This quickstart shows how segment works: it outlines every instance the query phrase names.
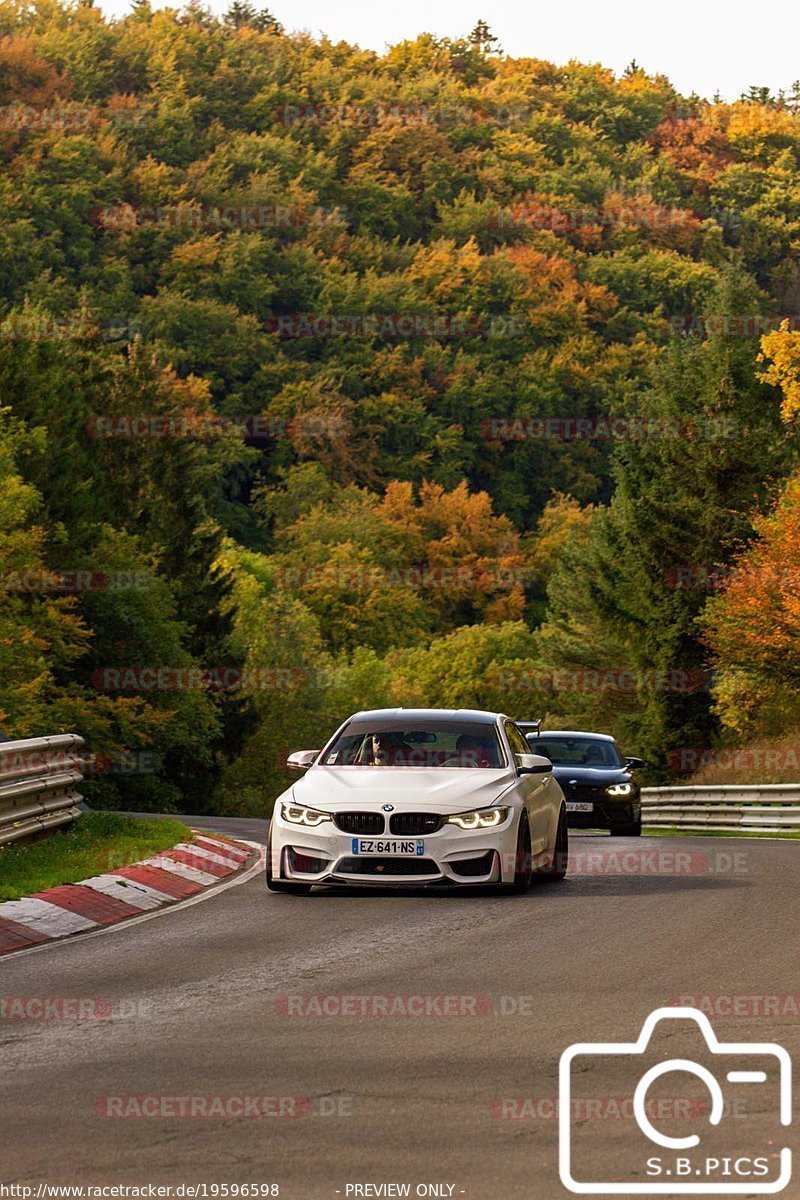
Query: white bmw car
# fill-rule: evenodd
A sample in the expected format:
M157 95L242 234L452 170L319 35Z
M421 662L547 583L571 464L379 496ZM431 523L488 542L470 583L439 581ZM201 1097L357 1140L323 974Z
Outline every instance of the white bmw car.
M345 722L322 750L292 753L288 764L306 774L278 798L270 825L267 858L267 886L275 892L308 892L314 885L497 885L519 894L529 889L534 872L552 879L563 879L567 867L568 837L564 797L549 760L533 753L519 728L505 715L473 710L395 709L359 712Z

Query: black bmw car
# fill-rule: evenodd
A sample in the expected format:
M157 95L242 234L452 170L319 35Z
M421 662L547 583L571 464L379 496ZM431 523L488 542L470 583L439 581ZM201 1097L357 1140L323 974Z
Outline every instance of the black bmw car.
M641 834L640 786L632 772L645 765L641 759L622 756L614 739L610 735L576 731L542 731L536 728L525 731L533 752L549 758L553 764L554 774L564 793L569 824L578 827L607 828L612 835L637 836Z

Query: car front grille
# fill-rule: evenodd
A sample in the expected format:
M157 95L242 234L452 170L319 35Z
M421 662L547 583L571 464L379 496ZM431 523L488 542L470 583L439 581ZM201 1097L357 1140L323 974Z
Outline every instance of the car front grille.
M425 858L405 857L348 857L341 860L336 869L336 873L358 876L415 876L440 874L439 869L433 861Z
M342 812L334 815L334 822L338 829L349 834L363 835L380 834L384 832L384 818L382 814L366 812Z
M434 833L442 827L445 818L439 814L431 813L412 813L395 813L390 819L390 830L392 834L403 836L421 836Z
M608 799L606 791L606 785L579 784L571 786L565 781L561 781L562 789L567 800L600 802Z

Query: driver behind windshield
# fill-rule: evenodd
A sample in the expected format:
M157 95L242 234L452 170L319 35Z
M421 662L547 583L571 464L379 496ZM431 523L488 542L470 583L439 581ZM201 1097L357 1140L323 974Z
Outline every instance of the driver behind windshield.
M401 733L382 731L372 735L368 742L368 747L370 754L368 761L375 765L388 766L405 764L413 753L413 747L407 742Z
M493 756L487 746L485 740L477 736L465 734L458 737L456 747L456 754L455 759L463 766L479 767L488 768L494 766Z

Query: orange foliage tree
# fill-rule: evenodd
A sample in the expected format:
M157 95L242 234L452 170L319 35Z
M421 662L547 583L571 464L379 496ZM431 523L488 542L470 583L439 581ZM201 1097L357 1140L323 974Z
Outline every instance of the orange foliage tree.
M715 690L718 711L726 725L740 732L779 733L800 721L800 471L791 477L772 513L753 522L758 537L738 561L721 594L710 602L702 618L707 640L715 655L718 674ZM767 364L761 378L782 388L782 415L787 422L793 420L800 409L800 335L783 322L782 328L761 338L761 361Z

